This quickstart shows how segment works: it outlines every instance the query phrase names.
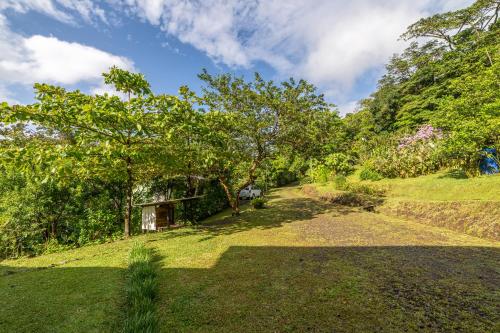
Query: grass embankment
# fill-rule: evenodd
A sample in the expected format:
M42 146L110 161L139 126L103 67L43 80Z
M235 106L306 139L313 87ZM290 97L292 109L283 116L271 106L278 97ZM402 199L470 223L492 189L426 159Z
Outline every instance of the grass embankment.
M498 243L439 228L371 213L356 208L331 205L304 196L295 187L272 192L268 209L254 210L246 204L240 217L233 217L227 212L211 218L202 226L138 236L132 239L28 259L3 261L0 265L0 332L101 332L120 331L126 312L125 290L127 282L127 256L135 240L155 249L155 264L157 268L158 294L156 306L159 331L170 332L405 332L487 332L496 330L500 321L498 313L500 274L500 252Z
M383 203L378 207L378 211L388 215L406 218L430 225L444 227L472 235L496 240L500 240L500 175L484 176L466 179L456 178L457 174L449 173L438 174L407 179L384 179L380 181L359 181L356 174L348 178L352 184L365 185L384 192ZM315 184L310 187L324 197L331 193L339 193L333 182L323 184Z

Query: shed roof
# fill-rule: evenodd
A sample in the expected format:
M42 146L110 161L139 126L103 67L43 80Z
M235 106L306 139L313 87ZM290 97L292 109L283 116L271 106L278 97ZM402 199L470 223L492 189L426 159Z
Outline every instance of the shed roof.
M143 207L148 206L154 206L166 204L170 204L179 202L186 201L190 200L197 199L204 197L206 195L202 195L198 196L195 196L187 198L181 198L163 201L150 202L148 203L136 204L135 206Z

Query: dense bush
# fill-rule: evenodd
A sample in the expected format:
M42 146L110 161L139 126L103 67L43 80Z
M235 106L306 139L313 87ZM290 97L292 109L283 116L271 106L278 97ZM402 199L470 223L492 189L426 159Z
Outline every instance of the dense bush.
M307 175L311 182L316 183L322 183L327 182L330 178L332 171L325 165L317 161L312 161L310 167L307 171Z
M336 189L340 190L344 190L347 188L348 184L347 179L346 177L342 175L339 175L334 178L334 185Z
M414 135L404 136L398 139L397 137L389 137L386 142L376 147L371 153L369 164L374 172L387 177L413 177L436 172L446 164L446 160L441 149L444 141L440 130L436 130L430 126L422 126Z
M50 181L42 183L33 179L29 180L23 177L4 172L0 174L0 187L4 190L0 194L0 257L15 257L25 255L36 255L45 252L52 252L95 242L100 242L121 237L123 213L120 203L123 195L122 188L116 184L96 182L90 182L83 184L75 181L67 184ZM135 215L134 224L139 225L139 216Z
M336 175L347 175L353 171L353 167L350 161L350 157L345 154L341 153L333 153L325 157L324 163L328 169Z
M215 178L211 180L209 180L198 188L198 192L192 195L203 196L199 199L191 200L177 204L176 214L176 219L186 222L195 223L221 211L230 206L223 188ZM190 196L183 193L178 195L181 197L185 196L188 197Z

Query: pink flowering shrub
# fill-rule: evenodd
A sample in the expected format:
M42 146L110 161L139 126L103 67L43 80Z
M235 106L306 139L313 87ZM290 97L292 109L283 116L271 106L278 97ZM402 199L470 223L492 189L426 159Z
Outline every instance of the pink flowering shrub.
M370 164L375 171L386 177L415 177L421 175L429 174L437 171L443 167L445 162L441 147L443 136L442 131L429 125L424 125L413 135L403 137L402 139L393 138L389 138L387 144L375 148L371 155Z
M419 129L414 135L404 137L400 142L398 149L403 149L409 147L418 143L432 140L441 139L443 136L441 129L437 129L430 125L422 125Z

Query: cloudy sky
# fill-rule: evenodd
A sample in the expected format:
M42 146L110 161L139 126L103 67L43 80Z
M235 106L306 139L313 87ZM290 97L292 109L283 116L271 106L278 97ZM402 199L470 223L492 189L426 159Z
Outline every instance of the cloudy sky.
M94 93L101 93L110 89L102 83L101 73L113 65L144 73L156 92L175 93L180 85L186 84L196 90L201 87L196 75L203 67L214 73L228 71L249 77L257 70L269 79L279 80L290 77L304 78L315 84L328 100L338 105L342 114L352 111L357 100L367 96L373 91L389 57L403 49L406 44L397 39L407 26L421 17L467 6L472 0L102 0L0 0L0 100L12 103L29 103L33 101L33 82L45 82Z

